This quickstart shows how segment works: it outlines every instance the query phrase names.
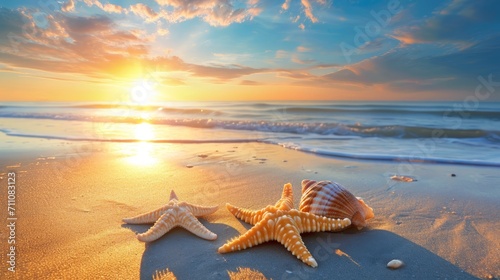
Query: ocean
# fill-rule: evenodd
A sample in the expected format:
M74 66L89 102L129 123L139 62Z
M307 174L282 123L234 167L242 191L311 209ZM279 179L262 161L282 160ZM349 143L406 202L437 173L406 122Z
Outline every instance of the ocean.
M24 137L73 141L138 142L150 142L160 145L164 143L236 143L247 142L264 143L324 156L381 161L416 162L492 166L500 166L500 103L432 102L324 102L169 102L146 105L105 103L50 103L46 102L28 103L13 102L0 104L0 132L10 137Z

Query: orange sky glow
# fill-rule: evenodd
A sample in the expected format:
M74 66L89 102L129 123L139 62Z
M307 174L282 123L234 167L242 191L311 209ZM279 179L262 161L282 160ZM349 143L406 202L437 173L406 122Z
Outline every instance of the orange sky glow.
M303 0L266 1L260 0L240 1L202 0L203 5L192 6L188 0L170 1L151 0L140 3L110 0L27 1L21 0L0 3L0 101L92 101L127 102L136 95L142 95L143 102L233 100L461 100L474 94L478 86L489 87L480 80L496 81L500 75L500 68L493 57L498 57L498 17L489 15L498 4L494 0L479 4L475 1L451 1L444 3L397 0L364 3ZM490 95L485 102L498 100L498 95Z

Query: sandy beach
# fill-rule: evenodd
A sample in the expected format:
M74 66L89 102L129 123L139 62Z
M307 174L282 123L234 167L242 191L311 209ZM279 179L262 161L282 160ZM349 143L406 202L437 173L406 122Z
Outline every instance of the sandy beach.
M274 279L475 279L494 279L500 276L500 244L498 238L500 223L498 184L500 177L496 168L449 165L393 163L345 160L323 157L264 144L153 144L154 157L147 161L119 151L132 151L141 143L119 144L64 143L54 144L55 149L29 152L22 157L11 155L1 159L0 183L5 206L8 172L14 172L16 177L15 222L16 257L15 272L7 271L8 232L2 230L2 279L152 279L157 271L166 273L167 269L179 279L228 279L230 275L242 278L246 273L236 273L246 268L259 275ZM226 203L252 209L260 209L279 200L284 183L293 184L295 208L299 205L301 179L338 181L357 196L363 197L374 210L375 216L364 230L349 229L339 233L302 233L304 242L319 264L317 268L310 267L298 260L276 241L268 242L239 252L220 254L216 250L228 240L248 230L251 226L235 218L225 207ZM201 239L181 228L175 228L156 241L146 244L137 240L135 235L148 229L150 225L126 225L121 219L152 210L167 203L171 189L175 190L180 200L205 205L218 205L220 210L199 220L219 237L213 241ZM417 180L409 183L389 180L395 174L412 176ZM405 265L395 271L385 267L391 259L401 259ZM2 211L2 220L7 221L7 212Z

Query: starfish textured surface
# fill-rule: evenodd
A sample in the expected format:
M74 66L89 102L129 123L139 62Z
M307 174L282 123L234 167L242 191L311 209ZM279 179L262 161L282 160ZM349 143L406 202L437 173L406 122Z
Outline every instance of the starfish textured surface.
M240 236L229 241L218 249L218 253L225 253L245 249L272 240L276 240L282 244L294 255L305 263L313 267L318 266L316 261L306 247L301 238L300 233L310 232L331 231L339 231L349 226L351 222L348 218L342 219L334 219L299 211L293 208L293 196L292 187L289 183L284 185L281 199L274 206L270 205L258 211L240 208L227 204L227 209L236 217L255 226Z
M197 217L203 216L214 213L218 208L218 206L211 206L209 207L197 205L179 201L174 191L172 189L169 202L164 206L149 212L130 218L124 218L123 222L130 224L136 224L155 223L147 232L137 235L138 240L145 242L150 242L159 238L176 226L181 226L199 237L210 240L215 240L218 236L209 230L198 221Z

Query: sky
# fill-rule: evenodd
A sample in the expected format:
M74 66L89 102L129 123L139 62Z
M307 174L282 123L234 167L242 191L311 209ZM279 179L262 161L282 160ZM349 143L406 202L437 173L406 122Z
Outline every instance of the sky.
M19 0L0 2L0 101L120 101L137 100L144 102L184 100L188 101L207 100L460 100L467 102L500 101L500 16L500 1L490 0L419 1L403 0L243 0L153 0L147 1L81 0Z

